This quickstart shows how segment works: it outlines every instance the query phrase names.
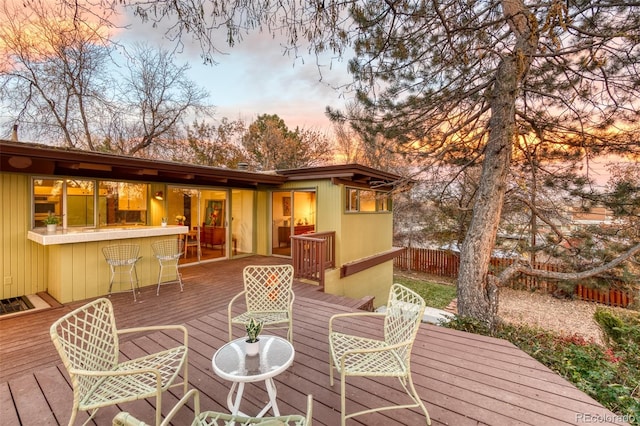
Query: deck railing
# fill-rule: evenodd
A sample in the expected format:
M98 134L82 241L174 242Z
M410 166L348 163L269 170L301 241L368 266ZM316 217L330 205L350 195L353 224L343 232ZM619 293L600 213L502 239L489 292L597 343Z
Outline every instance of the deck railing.
M324 290L325 269L335 268L335 232L324 232L291 236L292 252L292 260L294 268L294 277L301 278L318 282L321 290Z

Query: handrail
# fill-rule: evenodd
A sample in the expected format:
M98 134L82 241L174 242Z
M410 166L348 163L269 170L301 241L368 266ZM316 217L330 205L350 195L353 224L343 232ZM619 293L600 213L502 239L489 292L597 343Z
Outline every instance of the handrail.
M307 279L319 282L320 290L324 291L325 273L326 269L335 267L335 231L324 232L291 236L292 252L292 260L294 268L294 277Z

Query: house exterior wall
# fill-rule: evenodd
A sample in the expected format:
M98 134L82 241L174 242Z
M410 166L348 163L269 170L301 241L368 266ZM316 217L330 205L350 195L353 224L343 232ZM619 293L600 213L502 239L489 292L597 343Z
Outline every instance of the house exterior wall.
M261 191L259 190L256 195L256 254L263 255L269 255L270 251L270 238L269 234L270 224L270 212L269 210L271 205L270 198L271 193L267 191Z
M99 296L108 293L110 272L102 254L102 247L115 242L107 241L54 245L40 245L26 238L31 225L30 175L1 172L0 177L0 206L2 213L0 221L2 245L0 272L3 282L0 293L2 299L47 291L55 298L62 303ZM392 213L345 213L345 196L344 185L334 185L329 179L288 182L278 189L303 189L316 191L317 212L316 232L336 231L336 268L326 272L325 292L356 298L375 296L375 306L384 305L393 277L393 263L389 261L345 278L340 278L340 267L344 264L387 251L392 247ZM255 224L256 254L269 256L271 239L271 188L261 187L256 192L256 206ZM141 260L136 267L141 286L156 285L159 267L152 253L151 244L157 237L136 239L118 240L118 243L137 243L141 245ZM124 274L122 285L115 283L114 291L129 290L128 275ZM151 210L151 223L159 222L162 212ZM164 189L163 185L157 184L151 190Z
M94 297L108 293L110 271L102 253L102 247L115 242L107 241L54 245L42 245L28 239L27 234L31 225L31 203L30 184L31 176L26 174L0 173L0 208L2 212L0 221L2 246L0 257L0 276L3 284L0 288L0 299L15 297L46 291L57 300L62 303ZM118 243L136 243L141 245L142 260L136 266L141 286L157 284L157 275L160 267L151 250L151 242L166 237L153 237L149 238L117 240ZM117 276L113 291L117 291L131 289L128 281L120 285ZM162 281L168 281L172 277L167 274ZM128 275L121 277L128 280Z
M340 278L340 268L343 264L355 261L387 251L392 248L393 217L392 212L345 213L345 185L334 185L329 179L311 181L289 182L283 185L282 189L306 189L315 188L317 197L317 219L316 228L317 232L336 231L336 269L326 271L325 280L325 292L358 299L367 296L374 296L374 307L386 304L389 289L393 281L393 261L389 261L347 277Z
M2 277L2 285L0 289L0 299L14 297L46 291L48 286L47 279L48 257L47 248L27 239L27 233L30 226L31 216L29 209L31 201L29 186L30 179L27 175L7 173L0 173L0 221L2 240L2 246L0 258L0 277Z

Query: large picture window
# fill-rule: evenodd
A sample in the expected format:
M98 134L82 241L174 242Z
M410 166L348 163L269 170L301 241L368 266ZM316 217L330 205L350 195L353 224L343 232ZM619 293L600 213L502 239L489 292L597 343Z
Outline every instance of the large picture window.
M33 178L33 217L32 228L44 227L43 219L50 213L60 218L60 223L65 227L88 227L118 225L147 225L148 184L141 183L116 181L99 181L87 179L65 179Z
M347 187L345 193L346 194L345 207L346 212L387 212L391 211L391 195L387 192L364 189Z

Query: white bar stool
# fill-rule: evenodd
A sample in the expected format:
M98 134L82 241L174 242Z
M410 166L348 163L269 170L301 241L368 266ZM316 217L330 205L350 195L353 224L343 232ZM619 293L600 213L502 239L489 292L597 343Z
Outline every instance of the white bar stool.
M160 268L158 278L157 295L159 295L160 286L163 284L169 284L177 281L179 282L181 291L183 291L183 284L179 270L178 262L184 251L184 240L178 238L161 240L152 243L152 247L155 257L159 260ZM170 268L175 268L175 272L177 276L177 280L162 283L161 280L163 276L165 267Z
M131 285L131 290L134 297L134 303L136 300L136 290L140 293L139 282L136 269L136 263L142 258L139 255L140 246L135 244L121 244L103 247L102 251L106 260L110 267L111 273L109 288L109 296L112 292L112 288L116 272L118 272L120 275L124 272L128 272ZM134 276L135 278L135 289L134 286Z

